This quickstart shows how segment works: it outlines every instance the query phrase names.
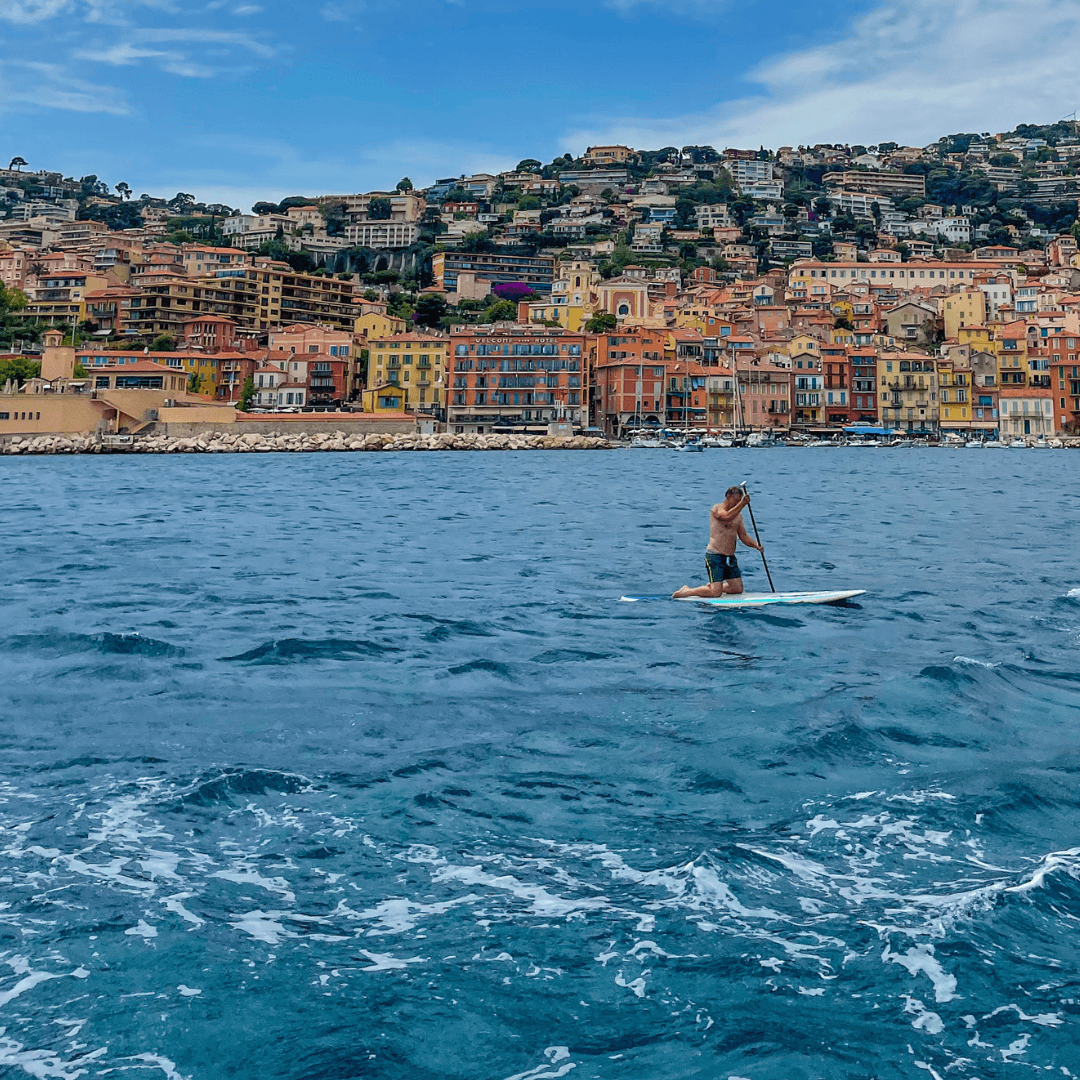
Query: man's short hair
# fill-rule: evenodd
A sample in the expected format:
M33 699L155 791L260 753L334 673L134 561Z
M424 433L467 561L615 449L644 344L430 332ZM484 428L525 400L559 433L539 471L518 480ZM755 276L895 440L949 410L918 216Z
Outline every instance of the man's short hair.
M733 495L742 496L743 492L742 488L737 486L733 486L728 488L725 494L725 498L729 497Z

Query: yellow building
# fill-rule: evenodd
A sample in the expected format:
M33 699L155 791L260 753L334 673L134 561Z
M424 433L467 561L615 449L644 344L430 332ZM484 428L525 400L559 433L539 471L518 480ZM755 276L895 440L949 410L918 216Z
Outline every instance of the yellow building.
M635 151L624 145L589 146L582 160L588 164L605 165L625 164L634 155Z
M959 339L959 331L963 328L984 326L987 318L986 295L980 288L970 288L947 294L942 299L942 313L944 321L944 331L946 340Z
M58 269L41 278L37 286L29 290L29 302L25 315L48 321L52 326L84 321L87 316L87 293L103 290L111 283L107 277L74 270Z
M788 343L788 356L793 357L799 354L811 354L820 360L820 343L817 338L806 334L798 334Z
M392 335L404 333L407 328L406 320L386 314L385 309L380 311L374 304L355 318L354 331L357 338L363 341L369 341L375 338L385 338Z
M402 413L406 410L403 388L396 383L389 383L362 391L362 408L365 413L390 412Z
M937 371L939 402L939 421L941 431L965 434L972 428L972 380L969 365L959 357L955 358L944 357L937 362Z
M806 335L801 335L789 342L792 400L792 422L799 425L813 425L823 423L825 419L824 404L824 380L819 341Z
M984 325L971 325L964 327L958 327L956 337L959 344L969 346L971 352L981 351L986 352L993 351L993 335L990 329Z
M556 263L550 298L533 301L527 304L529 322L557 323L562 328L576 333L581 331L595 310L596 302L594 287L603 279L592 263L586 260L572 260Z
M997 327L993 342L981 350L997 355L999 374L999 384L1002 390L1028 385L1027 324L1020 320Z
M695 329L704 337L715 338L726 338L735 333L734 325L730 318L712 305L693 305L676 312L675 323L676 327Z
M881 421L883 426L916 433L937 432L939 424L939 410L936 362L932 357L922 354L897 351L886 353L878 359L877 366Z
M185 387L201 395L216 396L218 385L221 380L221 365L225 359L232 360L236 356L232 353L219 355L203 353L195 350L179 349L172 351L127 351L103 348L90 342L85 342L76 349L78 362L84 367L91 377L97 369L107 366L123 368L141 361L151 362L173 371L182 372L187 380Z
M370 394L375 401L370 411L376 411L380 408L392 408L396 411L432 412L445 406L445 376L449 351L449 338L434 335L415 333L403 333L370 339L368 346L367 390L364 394L364 408L368 409ZM386 399L401 397L396 406L380 406L376 403L380 395Z

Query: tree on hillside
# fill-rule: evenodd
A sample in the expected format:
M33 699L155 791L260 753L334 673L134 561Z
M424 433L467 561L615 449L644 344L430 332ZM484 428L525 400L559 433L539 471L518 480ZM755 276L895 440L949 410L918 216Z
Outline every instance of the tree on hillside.
M196 201L193 195L179 191L172 199L167 202L167 206L181 214L185 214L190 213L194 206Z
M115 189L120 195L122 200L130 199L132 194L132 190L126 182L121 181L115 185Z
M21 171L21 168L28 164L26 160L20 156L17 156L12 158L8 168L10 170Z
M260 216L277 213L279 210L278 204L266 201L258 201L252 207L252 211L255 215Z
M485 314L485 322L492 323L502 321L516 321L517 315L517 305L511 301L507 300L497 300L486 309Z
M434 327L440 326L443 319L447 313L447 302L443 296L435 293L428 293L420 296L416 303L414 313L414 320L419 325Z
M522 172L529 173L538 171L543 167L541 162L536 159L523 159L518 164L515 171L520 173Z
M607 312L596 312L587 322L585 328L588 333L605 333L615 329L617 326L617 321L615 316Z
M467 252L483 252L492 250L494 246L487 230L483 229L466 234L461 240L457 246L459 250Z
M396 185L396 191L400 193L406 193L414 190L414 186L411 180L408 176L404 176Z
M386 198L378 197L369 200L368 209L368 220L388 220L391 218L392 208L390 200Z
M10 378L18 388L29 379L39 377L41 368L40 362L32 361L25 357L19 356L0 360L0 389Z

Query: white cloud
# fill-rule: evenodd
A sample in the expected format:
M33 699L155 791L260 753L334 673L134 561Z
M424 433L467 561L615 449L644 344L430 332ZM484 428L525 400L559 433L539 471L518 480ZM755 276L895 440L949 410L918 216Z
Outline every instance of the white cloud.
M73 76L63 66L49 63L18 61L5 61L0 66L0 115L5 111L25 111L36 108L54 109L84 113L105 113L124 116L130 111L122 92L115 88L91 83Z
M1067 0L881 0L834 43L771 57L745 77L762 92L739 100L721 102L706 111L658 119L628 118L583 124L566 139L574 145L613 140L643 146L695 143L750 146L842 141L874 143L885 139L920 145L957 131L1005 130L1021 122L1052 122L1080 105L1080 72L1075 51L1080 29L1080 2Z
M71 0L0 0L0 18L16 23L29 24L46 20L71 9Z
M512 168L518 160L486 147L470 144L406 139L360 150L345 146L327 158L313 157L285 141L239 136L230 139L229 149L240 159L235 166L211 167L197 144L188 144L191 152L180 156L201 162L197 170L188 173L174 162L168 168L168 184L195 194L200 200L238 206L246 211L255 201L265 199L277 200L292 195L341 194L391 188L405 174L422 187L440 177L480 171L495 172ZM253 176L259 177L257 185L250 184Z
M184 29L141 29L133 31L132 37L136 40L154 43L167 43L171 42L230 45L246 49L266 58L274 56L276 51L269 45L243 33L194 28Z
M89 22L121 25L126 23L125 12L136 6L171 12L177 10L174 0L80 0L0 0L0 19L21 24L33 24L74 12Z
M365 10L365 4L360 0L329 0L321 7L320 12L325 20L332 22L349 22Z
M215 74L215 69L194 62L181 53L139 47L130 43L119 43L102 48L77 50L72 55L76 58L117 66L131 66L150 58L164 71L184 77L210 78Z

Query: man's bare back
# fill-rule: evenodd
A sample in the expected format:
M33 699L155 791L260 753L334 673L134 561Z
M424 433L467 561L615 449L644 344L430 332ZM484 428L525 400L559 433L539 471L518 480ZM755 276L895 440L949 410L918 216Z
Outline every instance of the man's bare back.
M724 502L714 505L710 512L710 536L705 555L709 584L693 588L685 585L673 594L673 598L699 597L704 598L716 597L726 594L739 594L743 592L743 585L735 554L738 541L761 552L764 548L747 533L741 512L750 502L749 495L740 489L733 487L728 489Z

